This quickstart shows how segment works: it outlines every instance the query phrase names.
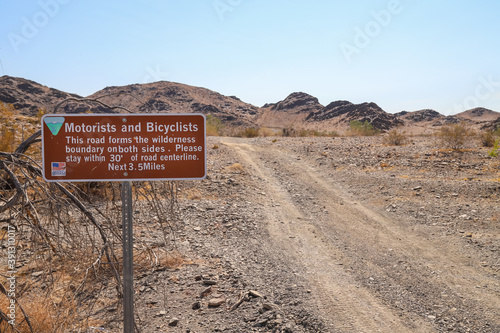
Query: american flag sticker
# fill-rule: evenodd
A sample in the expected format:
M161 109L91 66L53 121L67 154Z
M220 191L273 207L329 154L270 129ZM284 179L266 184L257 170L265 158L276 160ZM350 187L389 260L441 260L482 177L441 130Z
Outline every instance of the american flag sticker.
M66 162L52 162L51 165L51 172L52 176L66 176Z

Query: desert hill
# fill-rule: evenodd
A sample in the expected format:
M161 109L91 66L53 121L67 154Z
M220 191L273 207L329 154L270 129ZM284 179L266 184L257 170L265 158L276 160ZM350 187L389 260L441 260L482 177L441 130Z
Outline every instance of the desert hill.
M468 110L458 114L455 116L461 119L465 119L480 122L488 122L497 120L500 116L500 112L493 111L485 108L479 108L476 108Z
M346 101L336 101L324 106L320 104L317 98L303 92L294 92L288 96L283 100L273 104L267 104L262 107L260 116L258 120L259 125L271 127L298 127L327 129L342 129L347 127L351 121L369 121L375 127L382 130L386 130L404 124L397 117L382 110L379 106L374 103L368 103L356 104Z
M276 103L267 104L262 107L257 121L258 125L267 127L276 128L299 127L303 127L307 117L316 112L318 112L325 107L319 103L318 99L308 94L301 92L294 92L288 96L283 100Z
M243 102L234 96L228 97L207 89L173 82L160 81L160 82L141 84L136 84L118 87L107 87L87 97L98 99L109 105L119 105L127 107L131 111L142 113L202 113L206 115L212 115L220 119L226 123L237 126L252 126L259 111L259 108L247 103ZM99 111L102 112L108 111L99 106Z
M348 101L336 101L331 103L321 110L320 111L310 115L306 120L309 122L326 122L333 126L347 126L352 121L370 122L374 127L383 130L388 130L395 127L403 125L403 122L398 119L395 115L386 112L375 103L368 103L354 104Z
M280 101L259 107L244 102L234 96L225 96L209 89L173 82L161 81L152 83L107 87L86 97L99 100L108 105L121 106L138 113L201 113L219 118L228 125L245 127L256 126L275 128L285 128L290 127L331 131L345 131L351 121L369 121L375 128L385 131L401 126L413 133L422 133L447 123L456 123L464 121L478 128L497 128L500 117L500 113L483 108L475 108L453 116L445 116L434 110L404 111L395 114L389 113L373 102L355 104L348 101L335 101L325 106L320 103L316 97L303 92L295 92ZM41 107L51 113L56 104L69 97L82 98L81 96L54 89L26 79L7 76L1 76L0 81L0 102L13 105L20 114L34 116ZM117 112L100 105L92 105L72 101L64 105L58 112L65 113L79 113L89 111L96 113Z
M36 115L39 109L51 110L58 102L70 97L81 98L79 95L67 93L53 88L47 87L33 81L21 78L6 76L0 76L0 102L7 104L12 104L19 113L23 115L30 116Z

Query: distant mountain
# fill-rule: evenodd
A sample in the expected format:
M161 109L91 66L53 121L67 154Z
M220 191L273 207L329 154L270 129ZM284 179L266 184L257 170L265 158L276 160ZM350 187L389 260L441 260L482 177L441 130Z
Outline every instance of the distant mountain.
M489 109L483 108L476 108L454 115L457 117L461 119L465 119L472 120L476 122L488 122L493 121L499 118L500 116L500 112L496 112Z
M47 87L35 82L21 78L6 76L0 76L0 102L7 104L12 104L19 113L24 115L31 116L36 115L39 109L43 108L50 111L58 102L70 97L82 98L79 95L67 93L53 88Z
M339 101L333 102L325 107L319 103L318 99L308 94L301 92L294 92L282 101L272 104L267 104L262 107L262 111L259 119L259 124L271 127L286 127L291 126L298 127L315 128L317 127L335 129L346 129L351 121L359 121L363 122L368 121L375 127L382 130L386 130L404 124L397 117L391 114L387 113L374 103L368 103L356 104L346 101Z
M466 122L478 128L498 128L500 120L500 113L484 108L475 108L453 116L445 116L434 110L404 111L394 114L387 113L375 103L354 104L348 101L335 101L324 107L315 97L303 92L294 92L280 102L266 104L260 108L244 102L235 96L225 96L205 88L170 82L162 81L153 83L111 87L107 87L89 96L111 106L122 106L136 113L201 113L219 118L226 124L245 127L254 126L281 128L291 127L309 129L346 131L351 121L369 121L374 127L384 131L401 126L409 130L416 129L413 133L420 133L444 124ZM40 107L51 113L55 105L65 99L71 97L79 99L81 96L50 88L26 79L7 76L1 76L0 81L0 102L14 105L20 114L34 116ZM95 113L123 112L109 109L101 105L71 101L62 106L59 113L80 113L88 111Z
M334 125L347 125L352 121L369 122L376 128L382 130L387 130L404 124L398 117L393 114L389 114L382 109L375 103L366 103L356 104L346 101L336 101L331 103L318 112L313 113L306 118L306 121L311 122L320 122L327 121Z
M301 92L294 92L281 101L274 103L265 105L261 108L259 117L257 121L259 125L269 127L277 128L298 127L302 127L306 119L309 115L321 110L325 107L319 103L318 99L308 94Z
M397 117L407 123L418 123L438 121L444 120L445 116L434 110L428 109L423 109L425 110L413 111L414 112L403 111L395 114Z
M145 113L202 113L206 115L212 115L222 120L227 123L238 126L250 126L254 124L259 108L247 103L243 102L235 96L228 97L204 88L191 86L172 82L161 81L156 83L138 84L116 87L107 87L87 97L90 98L99 98L99 100L109 105L118 105L123 106L134 112ZM110 111L100 106L98 106L90 110L94 112L103 112Z

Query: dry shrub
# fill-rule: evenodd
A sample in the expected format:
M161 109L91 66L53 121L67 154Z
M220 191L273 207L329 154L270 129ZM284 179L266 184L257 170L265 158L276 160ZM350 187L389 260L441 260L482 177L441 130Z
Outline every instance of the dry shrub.
M254 138L259 136L260 132L261 131L257 128L250 127L244 129L236 135L239 137L250 138Z
M277 134L278 133L274 130L266 127L264 127L260 129L260 135L264 137L276 136Z
M11 333L9 332L30 333L64 333L75 329L78 325L76 319L78 315L78 307L75 300L69 295L55 300L52 296L38 295L26 295L18 299L16 305L16 316L14 328L8 323L4 321L0 323L0 332ZM5 309L9 301L6 297L0 297L0 308ZM23 311L26 313L27 317L24 316Z
M232 173L244 173L244 169L242 165L239 163L234 163L233 165L226 167L226 170Z
M389 131L385 137L384 138L384 144L392 146L397 146L406 145L409 141L405 131L399 131L396 129L392 129L394 130Z
M184 196L189 200L200 200L204 197L203 196L201 192L198 188L190 188L185 190L184 191Z
M471 131L465 123L461 123L459 124L452 124L444 125L437 131L436 136L439 144L449 149L458 150L464 147L465 143L475 134Z
M337 132L333 131L328 132L328 131L311 130L303 129L296 129L293 126L282 129L282 136L287 137L338 137L339 135Z
M186 259L179 252L175 250L165 254L160 260L162 266L168 268L173 269L177 269L186 263Z
M486 147L490 148L494 146L497 139L497 138L494 132L490 131L484 131L479 134L479 140L482 147Z
M29 328L21 312L15 312L20 324L15 329L5 326L5 322L0 322L0 332L56 332L85 331L89 324L95 322L109 304L118 302L122 296L121 282L122 232L120 228L121 212L119 183L82 184L64 183L48 183L43 180L39 153L32 158L25 152L40 148L39 139L41 132L39 128L35 134L17 147L19 154L0 151L0 219L16 227L16 247L23 250L18 262L24 267L19 270L17 296L33 329ZM178 182L133 182L133 212L139 211L148 219L147 226L156 237L159 233L163 238L163 245L167 248L174 242L176 230L180 229L180 210L177 204ZM146 248L150 245L145 238L136 233L135 242L137 248ZM0 292L0 319L5 315L7 297ZM151 266L155 265L153 252L149 252L150 257L143 261ZM6 238L0 238L0 249L6 245ZM174 257L168 263L175 266L179 259ZM33 272L41 272L42 276L34 277ZM3 278L0 270L0 283Z
M207 115L206 118L206 135L211 136L220 136L224 130L225 126L220 119L215 117L211 115Z

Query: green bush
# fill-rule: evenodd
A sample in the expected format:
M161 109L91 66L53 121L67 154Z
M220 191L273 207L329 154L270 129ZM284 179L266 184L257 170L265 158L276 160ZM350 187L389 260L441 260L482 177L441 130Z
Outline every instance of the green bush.
M373 126L367 119L363 122L355 120L354 120L350 122L349 127L349 131L351 135L358 136L373 136L375 135L380 132L375 128Z
M219 136L223 133L222 132L225 127L221 120L211 115L207 115L206 118L206 134L209 136Z
M492 157L497 157L498 155L498 151L500 143L500 139L497 139L494 144L493 147L493 149L489 152L489 156Z

